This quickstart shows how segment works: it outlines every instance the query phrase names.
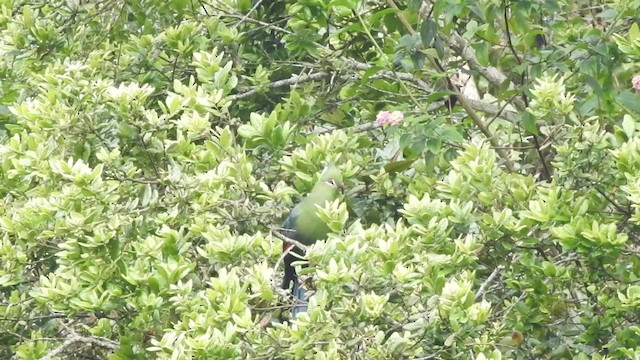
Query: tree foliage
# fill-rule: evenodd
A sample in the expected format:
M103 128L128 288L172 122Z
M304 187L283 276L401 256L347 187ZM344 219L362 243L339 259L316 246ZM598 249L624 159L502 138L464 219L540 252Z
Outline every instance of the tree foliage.
M492 1L218 0L42 1L1 0L0 5L0 196L0 357L22 359L87 358L132 359L267 359L511 358L580 359L631 358L640 356L639 226L640 222L640 97L631 80L640 70L639 1ZM293 321L285 319L291 305L279 287L282 239L274 233L283 217L312 185L327 160L342 169L349 189L338 201L318 210L334 233L308 249L307 258L315 289L308 311ZM402 112L392 125L376 118L381 111ZM269 321L281 314L287 322Z

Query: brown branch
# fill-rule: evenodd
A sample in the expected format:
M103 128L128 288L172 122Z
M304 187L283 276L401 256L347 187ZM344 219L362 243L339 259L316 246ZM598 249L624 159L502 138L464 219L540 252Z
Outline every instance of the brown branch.
M237 27L240 25L246 20L250 17L251 14L259 7L262 2L262 0L258 0L255 4L240 20L240 21L233 25L232 29L238 28Z
M481 111L496 116L503 118L511 122L516 123L519 121L517 114L513 112L504 110L504 107L500 108L494 105L481 101L469 99L460 94L461 97L464 97L471 107L475 110ZM434 92L433 88L423 80L410 73L406 73L398 72L394 73L390 71L381 70L378 74L388 78L395 78L395 76L403 80L413 83L414 85L428 94L430 94ZM368 70L374 66L365 63L361 63L352 59L347 58L343 58L342 61L348 66L353 69L364 71ZM433 110L442 106L429 106L428 110Z
M469 108L471 113L476 116L478 122L482 123L473 110L482 112L503 118L511 122L515 123L519 122L517 114L491 104L476 100L472 100L465 97L461 94L457 94L460 104L466 104ZM371 78L381 77L392 79L398 78L411 83L424 92L430 94L434 92L433 88L429 84L423 80L410 73L398 72L394 72L386 70L381 70ZM325 72L318 72L308 75L297 75L290 78L276 81L265 85L264 88L271 89L288 86L300 83L314 81L329 77L333 73ZM347 58L342 58L340 62L350 69L360 71L366 71L374 67L368 64L359 62L353 59ZM228 97L232 101L241 99L250 96L259 92L260 87L256 87L232 96ZM374 122L354 126L351 130L355 132L363 132L371 130L377 127ZM427 111L433 111L440 108L445 104L442 102L431 103L427 108ZM313 132L316 134L322 134L334 131L332 128L328 128ZM504 148L492 142L492 147L499 150ZM488 130L485 133L489 139L495 141ZM353 78L349 74L341 77L344 79Z
M504 83L508 81L508 89L515 89L514 84L508 80L507 76L503 74L500 70L494 67L483 67L477 60L475 54L475 50L467 44L466 40L457 34L452 34L448 39L450 45L466 62L470 68L478 72L494 86L499 87ZM544 170L544 175L548 180L551 176L551 168L546 159L544 153L540 147L540 142L537 135L533 134L532 142L535 147ZM526 111L527 105L524 100L513 96L511 100L517 109L522 112Z
M398 72L394 72L386 70L381 70L375 75L379 75L388 78L396 79L396 77L402 80L411 82L412 83L422 90L428 93L434 92L433 88L424 81L418 78L414 75L409 73ZM355 70L366 71L372 68L373 66L368 64L359 62L353 59L347 58L340 59L350 68Z
M370 78L383 77L389 79L394 79L398 78L411 83L419 89L428 94L435 92L429 84L423 80L410 73L398 72L394 72L386 70L382 70ZM503 118L514 123L518 123L518 117L515 113L508 111L491 104L480 101L465 98L467 103L475 110L483 112ZM298 83L314 81L331 76L331 73L325 72L318 72L310 75L301 76L297 75L288 79L278 80L265 86L269 89L274 89L279 87L290 86ZM353 59L347 58L342 58L341 63L350 69L360 71L366 71L374 67L368 64L359 62ZM241 99L257 93L260 90L256 87L240 93L229 96L231 101ZM362 132L370 130L376 127L374 122L354 126L354 132ZM429 105L426 111L433 111L443 106L443 102L437 102ZM323 129L314 133L321 134L333 131L333 129ZM346 79L350 79L354 77L350 75L345 75L340 78Z
M350 131L354 133L364 132L372 130L379 127L374 120L373 122L369 122L346 128L341 129L345 131ZM444 106L446 102L441 101L439 102L433 103L428 106L427 109L428 112L433 111ZM337 129L333 128L326 128L310 132L310 134L323 134L331 132Z
M494 105L475 100L467 99L469 103L474 109L494 116L499 117L514 123L518 122L517 114L504 110L504 107L500 108ZM342 130L356 133L369 131L379 127L374 121L346 128L342 128ZM446 105L446 101L440 101L428 105L427 112L434 111ZM308 134L322 134L329 133L337 129L334 128L323 128L323 129L312 131ZM514 149L511 147L500 147L495 149Z
M301 83L309 82L319 80L333 75L333 73L321 71L308 75L295 75L290 78L272 82L263 86L258 86L237 94L229 96L229 101L234 101L248 97L257 93L262 89L272 89L295 85ZM382 70L376 74L376 77L380 77L396 79L396 76L402 80L409 81L413 83L422 90L429 93L433 92L433 88L424 81L409 73L395 73L391 71ZM364 71L368 70L373 66L363 63L361 63L351 59L344 58L342 60L343 64L352 69ZM342 78L350 78L350 76L342 76Z
M478 301L484 294L489 286L502 270L504 270L504 266L500 265L500 266L496 267L490 275L483 283L478 290L475 295L475 300Z
M279 20L272 23L267 23L251 17L246 15L250 15L250 13L245 15L234 13L235 9L223 8L221 6L217 6L213 4L207 4L215 10L220 13L221 16L216 16L219 18L224 17L240 19L242 21L262 26L264 28L272 29L281 32L285 34L293 34L290 30L275 25L280 22L284 22L288 20L288 18L284 18ZM254 31L258 29L253 29L248 31ZM212 15L206 14L210 17ZM202 7L204 8L204 4ZM252 9L252 11L256 9Z
M470 106L476 110L498 117L502 118L509 121L516 124L519 120L519 115L511 111L507 111L504 107L500 107L481 101L468 99L466 100L470 105Z
M284 230L288 230L289 229L277 228L273 228L272 234L276 237L287 243L291 244L301 249L306 252L308 248L307 246L303 244L280 233L280 231Z
M313 74L305 75L296 75L290 78L276 81L262 86L255 87L247 91L229 96L228 100L234 101L248 97L257 93L262 89L260 88L269 89L273 89L282 87L295 85L301 83L319 80L331 75L331 73L325 72L318 72Z
M91 336L89 337L81 336L73 332L66 340L61 343L61 345L51 351L41 358L40 360L50 360L59 355L63 353L68 348L72 345L76 343L90 344L106 348L112 350L116 350L119 346L119 344L109 339L101 337Z
M519 65L523 64L513 44L512 39L511 33L509 25L508 8L506 1L505 1L503 14L505 25L506 34L507 34L508 45L516 60Z
M445 77L449 88L451 90L458 101L463 107L478 129L483 133L503 161L507 170L511 172L514 171L513 165L508 155L504 150L500 149L500 145L488 127L480 118L471 106L468 100L460 94L459 88L453 83L449 77ZM416 34L416 32L405 18L403 14L393 0L386 0L389 7L397 11L395 15L398 17L403 24L406 30L411 34ZM429 61L437 71L443 74L446 72L437 59L432 56L427 54L426 56Z
M482 66L477 60L474 49L459 35L454 33L449 36L442 34L442 37L448 42L450 46L468 65L472 69L478 72L494 86L499 87L504 83L508 81L508 89L512 90L516 87L499 69L491 66ZM546 159L543 151L540 146L540 141L537 135L533 134L532 142L537 151L540 160L544 170L544 177L548 180L551 176L551 168ZM512 97L511 101L519 111L524 112L528 107L526 101L516 97ZM505 20L507 28L508 38L509 44L518 62L521 62L511 42L508 25L508 21L505 3ZM428 13L421 8L420 15L423 19L428 17ZM430 8L431 4L425 0L424 4L422 8Z
M353 133L357 133L369 131L379 127L376 123L375 121L374 121L354 126L346 128L341 129L347 131L352 131ZM319 135L332 132L332 131L337 130L334 128L324 128L319 130L313 131L311 131L310 134L317 134Z
M468 45L464 38L454 33L449 36L450 37L443 36L448 42L451 47L468 65L471 69L476 71L491 83L493 86L500 87L504 82L509 81L509 89L514 89L514 85L509 80L499 69L491 66L485 67L480 64L476 58L475 51L472 47ZM520 99L514 97L513 102L518 110L523 111L526 109L525 103Z

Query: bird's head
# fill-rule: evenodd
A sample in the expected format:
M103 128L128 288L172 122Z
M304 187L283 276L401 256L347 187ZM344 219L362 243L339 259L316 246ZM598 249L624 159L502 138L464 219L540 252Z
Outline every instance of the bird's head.
M330 163L325 167L313 189L323 190L325 189L336 192L340 189L344 189L344 186L342 172L334 164Z

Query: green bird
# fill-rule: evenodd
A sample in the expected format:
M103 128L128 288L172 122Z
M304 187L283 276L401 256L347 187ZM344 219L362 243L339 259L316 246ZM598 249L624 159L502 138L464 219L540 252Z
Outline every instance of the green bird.
M323 171L310 193L294 207L282 225L284 235L305 245L310 245L319 240L326 239L330 230L324 221L319 218L316 205L323 207L325 202L334 200L338 197L339 189L344 188L341 171L334 164L328 164ZM283 252L293 248L284 258L285 270L282 288L286 290L290 288L296 302L304 302L305 292L300 285L295 269L291 264L298 258L293 253L303 256L303 251L291 243L283 242ZM296 305L291 312L293 320L299 312L306 311L307 305Z

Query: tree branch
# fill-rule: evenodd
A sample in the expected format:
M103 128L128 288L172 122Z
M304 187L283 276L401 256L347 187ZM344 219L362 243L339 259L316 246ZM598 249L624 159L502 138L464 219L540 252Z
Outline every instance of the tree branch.
M477 60L475 50L469 46L466 40L456 33L452 33L449 37L444 34L440 35L448 42L450 47L464 60L470 68L478 72L494 86L499 87L507 81L509 90L515 89L514 84L497 68L490 66L486 67L481 65ZM542 165L544 178L550 179L552 170L546 159L545 154L540 145L541 143L536 134L532 133L532 139L530 142L535 147ZM522 99L518 97L512 97L509 101L515 105L516 109L522 112L526 111L527 107L526 99ZM430 16L432 5L426 0L424 0L420 12L420 17L425 19ZM521 61L512 45L508 27L508 20L505 7L505 20L507 28L508 42L518 62L521 63Z
M519 122L517 114L494 105L481 101L469 99L460 94L459 96L464 98L471 108L494 116L500 117L511 122L515 123ZM434 92L433 88L425 81L410 73L396 72L395 75L392 71L382 70L371 77L382 77L390 79L394 79L398 78L411 83L426 94L430 94ZM331 73L325 72L318 72L313 74L303 76L297 75L287 79L276 81L265 86L270 89L287 86L299 83L313 81L331 76ZM368 64L359 62L353 59L347 58L342 58L340 62L351 70L360 71L366 71L374 67ZM260 91L257 87L241 93L229 96L231 101L241 99L252 95ZM351 130L355 132L363 132L371 130L377 127L374 122L354 126ZM433 103L428 105L427 111L434 111L442 107L445 103L441 101ZM318 134L329 133L335 129L327 128L312 132ZM352 78L352 76L346 75L342 78Z
M349 131L356 133L369 131L379 127L374 120L373 122L369 122L342 129L342 130ZM442 101L430 104L427 108L427 111L433 111L444 106L446 102ZM331 132L337 129L333 128L326 128L310 132L313 134L323 134Z
M269 89L273 89L281 87L290 86L295 85L301 83L319 80L326 77L330 77L331 73L325 72L318 72L313 74L305 75L296 75L290 78L276 81L263 86L258 86L244 92L232 95L227 98L231 101L234 101L248 97L258 92L262 88Z
M469 99L458 93L458 97L463 99L460 103L466 103L471 109L499 117L514 123L519 121L517 114L494 105L481 101ZM427 94L433 93L434 89L425 81L410 73L398 72L394 72L386 70L381 70L371 78L380 77L391 79L399 78L412 84L417 88ZM281 87L289 86L300 83L313 81L329 77L333 73L325 72L319 72L308 75L296 75L288 79L279 80L263 86L267 89L273 89ZM354 71L367 71L374 66L364 63L362 63L350 58L340 58L341 64ZM259 92L260 87L256 87L249 90L230 96L229 99L233 101L247 97ZM374 122L354 126L351 130L355 132L363 132L371 130L377 127ZM434 111L444 106L445 102L436 102L428 105L427 111ZM327 128L312 132L318 134L329 133L335 129ZM341 77L344 78L353 78L349 74ZM494 145L495 148L501 149L502 147Z
M387 78L397 79L396 77L402 80L411 82L412 83L422 90L428 93L433 93L434 91L432 87L424 81L418 78L414 75L409 73L398 72L394 72L386 70L382 70L375 74ZM359 62L353 59L347 58L340 59L350 68L355 70L366 71L372 68L373 66L368 64Z
M497 87L501 86L505 81L509 81L509 89L514 89L514 85L509 80L499 69L490 66L486 67L483 66L477 61L474 49L468 45L464 38L454 33L447 37L445 37L451 47L456 53L462 57L471 69L476 71L485 78L493 85ZM514 98L512 101L518 110L523 111L527 108L525 104L520 98Z
M478 290L475 295L475 299L476 301L480 299L484 294L486 291L488 287L498 275L504 268L505 267L501 265L497 267L496 267L490 275L483 283Z
M50 360L59 355L63 353L68 348L72 345L76 343L90 344L106 348L112 350L116 350L119 346L119 344L109 339L100 337L92 336L89 337L81 336L73 332L68 338L61 343L61 345L51 351L41 358L40 360Z
M284 230L288 230L289 229L277 228L273 228L271 233L276 237L287 243L291 244L301 249L306 252L308 247L305 245L280 233L280 231Z
M503 83L508 82L508 89L515 89L514 84L498 69L494 67L483 67L477 60L475 54L475 50L467 44L466 40L457 34L453 33L450 37L446 38L451 46L466 62L470 68L478 72L484 77L493 85L497 87L501 86ZM548 179L551 177L551 167L547 162L544 152L540 146L541 142L536 134L531 134L533 138L531 142L536 149L544 171L544 177ZM527 110L527 105L525 101L518 97L513 97L511 101L519 111L523 112Z
M449 89L455 93L455 97L465 110L476 126L485 136L494 148L497 153L504 162L507 169L511 172L514 170L513 165L507 153L500 145L486 124L479 117L465 97L460 94L460 91L456 85L454 85L450 78L446 77L447 82ZM393 0L386 0L389 7L397 11L395 14L410 34L415 34L416 32L405 18L403 14ZM444 69L436 59L429 55L426 55L427 58L437 71L443 74L446 73Z
M467 100L474 109L494 116L499 117L514 123L518 122L517 114L510 111L507 111L494 105L480 101L468 99ZM356 133L369 131L379 127L375 121L365 123L342 129L342 130L349 131ZM446 101L439 101L428 105L427 112L434 111L446 105ZM335 128L324 128L318 130L312 131L308 134L322 134L329 133L335 130Z

